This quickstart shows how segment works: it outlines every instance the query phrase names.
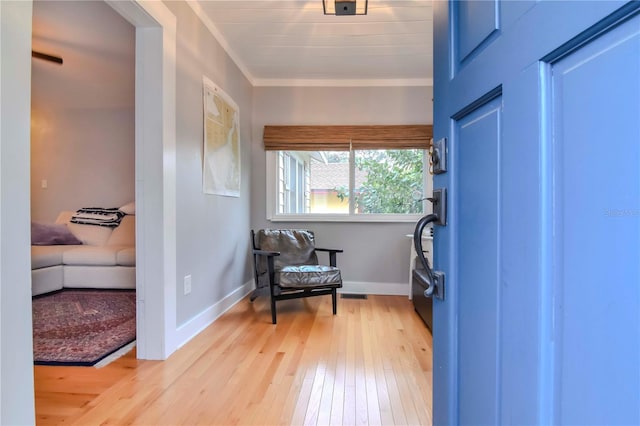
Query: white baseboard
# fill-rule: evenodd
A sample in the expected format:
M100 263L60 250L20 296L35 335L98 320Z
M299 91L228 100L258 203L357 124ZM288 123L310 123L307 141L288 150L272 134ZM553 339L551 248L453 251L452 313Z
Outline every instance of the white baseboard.
M101 360L92 367L101 368L109 364L119 358L123 356L133 349L137 345L135 340L128 344L106 357Z
M342 288L337 291L340 293L361 294L380 295L395 295L408 296L409 292L409 283L385 283L345 281L344 280Z
M251 292L254 286L254 279L248 281L230 293L218 302L205 310L184 324L177 328L176 333L177 348L180 348L217 319ZM394 295L407 296L409 291L409 287L408 283L383 283L367 282L345 281L342 288L337 291L340 293L363 294L376 295Z
M181 347L220 317L224 313L236 304L251 292L254 286L254 280L253 278L234 290L218 302L208 308L184 324L178 327L176 331L176 340L178 344L176 349Z

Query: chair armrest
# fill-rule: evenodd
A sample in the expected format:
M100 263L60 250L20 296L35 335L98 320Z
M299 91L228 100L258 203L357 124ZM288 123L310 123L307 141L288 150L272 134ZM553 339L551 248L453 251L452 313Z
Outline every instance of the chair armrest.
M330 252L341 253L344 251L341 249L337 249L319 248L315 248L316 251Z
M253 252L254 255L268 256L271 257L276 256L280 256L280 252L269 251L254 249Z
M280 256L280 252L261 250L257 249L253 249L254 261L255 265L257 265L258 256L265 256L267 263L267 270L269 282L269 286L271 289L272 297L275 284L275 269L274 260L276 256ZM256 286L258 281L257 275L258 275L256 268Z
M319 248L315 248L316 251L328 252L329 254L330 262L330 266L335 267L337 267L337 264L336 253L341 253L344 251L341 249L335 249Z

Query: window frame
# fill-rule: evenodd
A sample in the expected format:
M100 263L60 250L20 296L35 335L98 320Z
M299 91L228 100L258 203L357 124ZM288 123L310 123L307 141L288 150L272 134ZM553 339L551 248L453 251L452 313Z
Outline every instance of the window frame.
M420 219L430 207L427 201L423 201L423 213L419 214L371 214L355 213L354 204L350 202L349 213L306 213L286 214L278 213L278 195L277 181L279 151L266 150L266 212L267 220L274 222L375 222L398 223L413 223ZM429 172L427 157L429 150L423 150L423 181L424 195L432 193L432 177ZM349 185L352 194L355 183L355 150L350 150Z

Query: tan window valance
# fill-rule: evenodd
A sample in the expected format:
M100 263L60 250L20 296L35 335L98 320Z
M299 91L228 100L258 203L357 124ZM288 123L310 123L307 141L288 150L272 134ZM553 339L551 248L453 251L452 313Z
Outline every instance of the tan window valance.
M433 132L432 125L348 125L326 126L305 125L279 126L266 125L264 129L263 139L265 150L330 151L349 150L351 145L354 149L428 149Z

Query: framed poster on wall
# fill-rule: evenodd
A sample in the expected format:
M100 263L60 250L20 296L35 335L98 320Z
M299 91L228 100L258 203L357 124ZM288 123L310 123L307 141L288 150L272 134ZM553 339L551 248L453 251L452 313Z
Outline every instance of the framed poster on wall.
M203 164L203 192L207 194L213 194L225 196L240 197L240 159L239 108L230 96L208 78L203 76L204 135Z

